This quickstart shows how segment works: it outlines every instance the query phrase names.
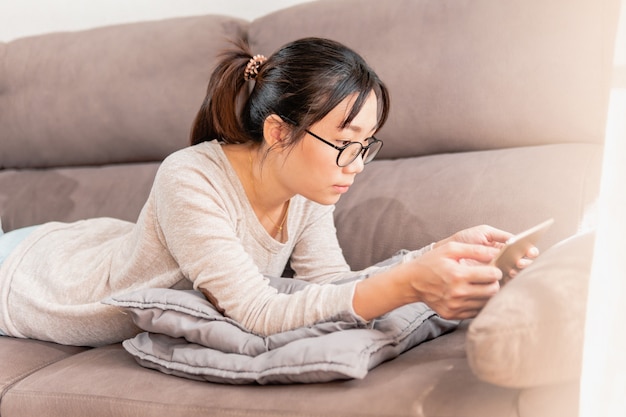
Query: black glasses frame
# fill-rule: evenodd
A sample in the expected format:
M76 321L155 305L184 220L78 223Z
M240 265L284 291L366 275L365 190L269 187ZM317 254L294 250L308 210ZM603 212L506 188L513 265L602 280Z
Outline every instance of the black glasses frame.
M337 146L333 144L325 139L315 134L307 129L305 129L305 132L317 139L339 151L336 161L336 164L340 167L344 167L349 165L357 159L359 155L363 158L363 163L367 164L373 160L378 153L382 148L383 142L377 139L373 136L367 138L372 140L367 146L363 146L360 142L353 142L351 141L345 145L341 146ZM339 161L344 150L351 146L354 146L354 144L360 145L361 149L350 161L342 165ZM374 154L370 155L366 158L366 154L369 149L374 145L379 146Z
M337 146L307 129L303 129L306 133L339 151L336 161L337 166L342 167L349 165L360 155L362 156L364 165L367 164L373 160L383 146L383 141L380 140L372 136L367 139L373 139L367 146L363 146L360 142L350 142L343 146ZM354 158L347 163L342 165L338 162L344 150L353 145L354 144L358 144L361 148ZM297 126L298 124L290 118L284 115L280 114L279 117L288 123ZM370 147L380 144L373 154L370 155L366 158L365 156Z

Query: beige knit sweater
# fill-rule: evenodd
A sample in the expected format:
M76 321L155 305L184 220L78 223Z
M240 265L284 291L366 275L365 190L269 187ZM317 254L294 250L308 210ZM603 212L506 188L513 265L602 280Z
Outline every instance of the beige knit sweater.
M158 172L150 194L136 224L110 218L100 218L68 223L47 223L28 236L11 254L0 267L0 328L10 335L76 345L100 345L119 341L133 336L139 331L124 312L100 302L111 295L146 288L204 288L214 296L226 314L257 334L266 335L341 317L357 318L351 306L355 283L325 285L331 282L356 274L349 270L337 241L333 218L333 206L322 206L296 195L291 202L287 225L288 240L283 244L269 236L256 217L237 176L217 142L206 142L177 152L165 159ZM269 285L264 275L280 276L289 261L298 278L318 283L294 294L279 294Z

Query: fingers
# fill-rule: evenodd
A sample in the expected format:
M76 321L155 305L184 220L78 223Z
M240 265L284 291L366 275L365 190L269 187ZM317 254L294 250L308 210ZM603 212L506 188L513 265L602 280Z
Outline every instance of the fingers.
M488 225L483 225L484 232L488 240L491 242L503 244L512 237L514 236L512 233L504 231Z
M515 266L508 274L512 277L518 273L532 264L534 260L539 254L539 250L533 246L528 251L525 257L518 259Z
M474 284L488 284L502 279L502 272L490 263L499 250L493 247L455 242L450 242L437 250L446 258L455 260L458 267L449 271L452 279L456 278L462 282L468 282Z
M459 260L463 259L474 260L483 263L489 263L498 254L499 250L498 248L488 246L455 242L449 242L442 246L441 249L448 256Z
M498 281L487 285L474 285L472 295L451 293L449 298L443 302L431 306L432 309L443 318L450 319L464 319L474 317L480 312L487 303L500 289ZM477 291L477 287L484 287Z
M427 304L442 317L450 319L460 319L474 317L484 306L500 289L500 280L502 276L502 271L489 263L498 252L498 248L476 244L471 244L456 242L448 242L441 247L434 249L416 260L424 269L420 268L421 272L415 282L414 289L420 294L419 298Z
M537 247L533 246L527 251L526 257L532 259L536 258L539 254L539 250Z
M500 289L501 270L490 266L470 266L460 267L451 278L441 297L434 303L431 306L441 317L452 319L460 319L474 317L494 295L498 293Z
M516 266L516 268L519 270L523 269L529 266L534 261L531 259L525 258L521 258L517 261Z
M532 247L528 252L526 256L521 258L517 260L515 267L511 269L505 274L507 279L511 279L516 277L521 271L531 265L536 257L538 256L539 252L536 247Z
M440 248L449 256L457 259L461 264L478 266L482 264L490 263L500 251L500 243L493 247L481 245L477 245L457 242L448 242ZM522 270L530 265L539 254L539 250L533 245L527 252L526 256L517 260L515 267L510 270L506 275L513 277ZM484 270L485 277L491 278L494 271Z

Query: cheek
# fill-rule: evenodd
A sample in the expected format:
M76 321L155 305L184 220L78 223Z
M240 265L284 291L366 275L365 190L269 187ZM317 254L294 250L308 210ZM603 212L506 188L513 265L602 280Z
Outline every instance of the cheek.
M290 170L287 174L292 177L290 181L296 181L301 187L306 188L310 191L325 188L328 184L333 182L333 178L338 169L335 162L337 156L323 148L301 143L293 149L292 153L289 159ZM303 193L308 190L299 190L298 193Z
M305 138L300 144L300 150L302 155L309 165L314 165L316 170L327 174L331 174L336 172L338 168L336 162L338 154L337 150L312 138Z

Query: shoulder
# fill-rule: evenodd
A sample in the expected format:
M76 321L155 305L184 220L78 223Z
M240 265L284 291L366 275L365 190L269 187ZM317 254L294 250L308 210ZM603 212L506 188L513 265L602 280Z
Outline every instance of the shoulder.
M199 180L204 181L218 181L222 182L229 177L229 169L227 161L219 143L213 141L211 142L205 142L176 151L164 159L159 168L155 180L155 184L166 183L194 182Z
M184 168L192 169L201 166L223 166L224 155L220 144L214 140L210 142L204 142L197 145L189 146L174 152L165 158L161 165L160 170L186 169Z
M220 199L226 199L230 195L234 198L239 198L240 191L237 186L237 182L219 143L215 142L203 142L203 143L182 149L171 154L162 163L155 177L152 189L152 193L157 200L164 198L168 199L177 198L184 200L197 198L201 195L205 197L211 195L219 196Z

